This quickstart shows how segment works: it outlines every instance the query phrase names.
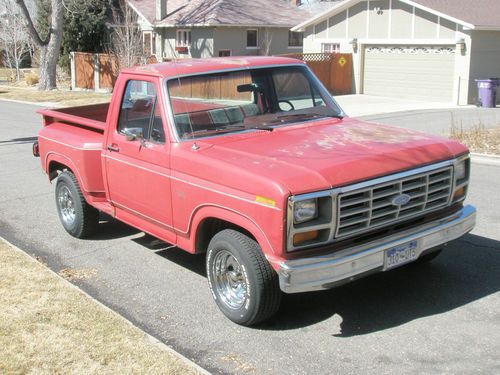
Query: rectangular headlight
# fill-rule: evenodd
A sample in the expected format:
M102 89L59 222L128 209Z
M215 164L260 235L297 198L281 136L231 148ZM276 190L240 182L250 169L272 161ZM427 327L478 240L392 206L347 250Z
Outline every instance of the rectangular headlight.
M462 160L455 165L455 179L458 180L463 180L466 176L467 171L466 170L466 160Z
M313 198L311 199L307 199L300 201L294 202L294 211L293 213L294 223L297 224L303 223L314 219L318 217L318 209L317 198Z

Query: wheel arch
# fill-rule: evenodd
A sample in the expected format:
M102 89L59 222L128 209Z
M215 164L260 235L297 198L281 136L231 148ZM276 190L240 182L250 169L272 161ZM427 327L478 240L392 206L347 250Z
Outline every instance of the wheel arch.
M49 153L46 157L46 172L49 178L49 181L53 181L62 171L67 170L73 174L76 178L82 193L87 202L89 201L89 196L88 191L83 182L78 170L72 161L68 158L62 155L54 153Z
M273 248L262 228L253 220L249 217L225 207L209 206L204 206L196 211L191 221L191 248L197 253L201 253L205 252L212 237L217 233L225 229L233 229L242 232L257 242L266 257L270 254L274 254Z

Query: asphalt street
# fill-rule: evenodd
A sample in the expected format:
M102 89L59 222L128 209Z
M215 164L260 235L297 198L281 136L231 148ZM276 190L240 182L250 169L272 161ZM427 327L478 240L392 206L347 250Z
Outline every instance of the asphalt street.
M360 280L330 291L286 296L278 315L267 324L254 328L244 328L231 323L218 310L209 292L204 269L204 256L193 256L176 249L165 249L167 245L116 221L103 217L99 234L88 240L77 240L66 234L59 222L54 204L54 187L42 173L39 160L31 155L31 145L42 124L34 106L0 101L0 235L57 271L64 268L97 270L96 276L75 282L78 286L149 333L213 373L286 374L413 374L500 373L500 166L473 163L471 185L468 201L478 207L478 224L472 233L450 244L445 252L431 264L420 266L413 265Z

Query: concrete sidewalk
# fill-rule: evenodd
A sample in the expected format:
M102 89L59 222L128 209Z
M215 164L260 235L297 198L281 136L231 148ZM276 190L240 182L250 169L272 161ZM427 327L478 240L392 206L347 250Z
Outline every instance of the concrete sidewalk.
M363 95L336 96L335 99L349 116L359 118L366 121L394 125L437 135L448 136L452 126L462 127L466 129L479 125L490 127L500 126L500 108L478 108L474 106L454 106L448 103L418 101Z

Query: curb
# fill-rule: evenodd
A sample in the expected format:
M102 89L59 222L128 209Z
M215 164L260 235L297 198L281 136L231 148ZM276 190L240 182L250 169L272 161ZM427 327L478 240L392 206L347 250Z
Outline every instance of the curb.
M485 154L479 153L471 153L471 161L474 163L486 165L500 166L500 156L496 155Z
M4 238L0 236L0 240L8 245L18 252L19 252L28 257L30 261L41 265L56 277L64 281L68 285L83 294L90 300L97 304L104 309L108 311L130 326L131 326L141 331L152 344L162 349L176 357L182 362L191 367L203 375L212 375L211 373L165 344L153 336L147 333L119 314L110 308L94 298L87 293L86 292L62 277L54 271L35 259L27 253Z
M48 107L55 108L60 107L57 103L53 102L32 102L19 100L4 98L0 98L0 101L12 102L15 103L31 105L42 107Z

